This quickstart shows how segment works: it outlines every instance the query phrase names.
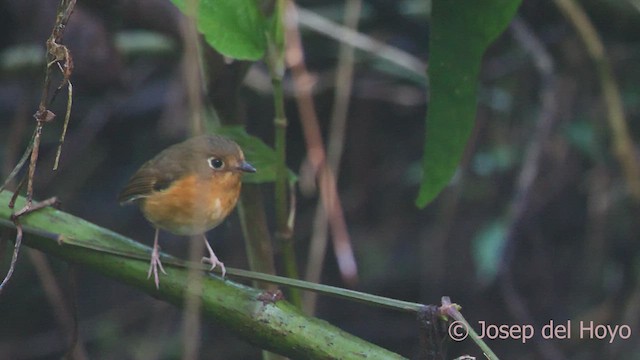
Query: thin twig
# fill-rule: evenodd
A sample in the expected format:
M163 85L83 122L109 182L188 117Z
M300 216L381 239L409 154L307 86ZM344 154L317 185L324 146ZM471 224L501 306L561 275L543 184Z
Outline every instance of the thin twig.
M13 217L18 218L24 216L42 209L47 207L56 205L58 203L58 199L55 197L53 197L46 200L32 204L33 205L29 208L24 207L17 212L13 214Z
M12 257L9 269L4 279L0 285L0 295L4 288L11 278L15 269L19 253L23 235L23 231L18 218L13 219L15 227L17 232L15 240L14 248Z
M22 228L19 221L19 217L53 204L58 200L52 198L33 205L33 186L40 146L43 125L55 119L55 114L46 108L55 96L49 99L49 90L51 82L52 66L56 65L61 71L63 78L57 90L67 85L69 90L68 106L65 117L66 118L62 135L64 137L70 113L72 87L69 79L73 71L73 61L69 50L61 42L68 21L74 9L76 0L61 0L57 9L55 22L51 34L46 43L47 47L47 64L40 102L34 117L36 121L36 126L32 138L23 157L19 162L3 185L3 188L17 173L22 167L28 154L30 160L27 178L27 201L23 208L13 214L12 218L18 230L15 243L14 252L9 270L0 287L0 293L14 272L19 252L19 248L22 241ZM9 205L12 209L15 198L15 193Z
M263 198L259 186L252 184L247 184L243 186L238 205L238 212L243 236L245 240L247 256L249 264L249 268L254 271L276 275L273 251L271 244L271 236L268 228L266 214L264 210ZM271 291L276 291L277 287L270 284L254 281L252 286Z
M12 121L12 128L7 139L5 141L6 147L5 145L4 163L2 169L0 172L0 178L6 178L5 182L0 187L0 193L11 184L14 179L25 164L30 150L30 146L26 151L21 149L22 139L27 127L27 121L24 121L29 107L24 103L20 104ZM23 151L22 159L15 165L13 169L10 168L11 164L16 164L16 159L19 159L19 151ZM27 143L30 144L31 140Z
M533 323L533 318L524 300L517 291L514 278L510 268L515 250L517 246L517 235L522 230L522 226L531 203L531 196L535 181L538 177L543 152L557 120L558 98L558 89L556 82L554 64L551 56L543 44L521 18L515 18L511 25L511 33L517 41L531 56L535 67L541 78L540 98L541 108L535 130L527 147L521 170L517 179L516 190L510 205L509 214L510 221L505 234L505 249L500 267L500 282L502 294L511 313L517 318L519 323ZM565 355L551 342L537 342L539 351L548 359L563 359Z
M554 0L555 4L575 28L589 55L595 63L596 70L602 89L604 101L607 111L606 117L611 133L614 153L623 171L629 192L635 201L640 201L640 164L628 126L619 87L615 78L601 38L582 7L573 0Z
M329 37L337 41L349 44L353 47L373 54L405 69L421 77L425 77L426 71L426 64L419 59L410 54L381 42L347 27L331 21L311 11L298 7L297 12L298 21L301 26L311 29Z
M75 7L76 0L61 0L58 7L56 15L56 21L53 27L51 34L46 43L47 47L47 64L41 97L37 112L34 115L37 122L36 128L34 132L33 147L31 154L28 183L27 188L27 201L26 208L30 207L33 199L33 179L35 174L37 161L39 153L40 139L44 124L55 120L55 114L46 108L54 100L55 96L60 89L67 85L69 97L67 101L67 109L65 115L65 120L58 151L59 153L65 136L71 111L72 97L72 86L70 81L70 77L74 69L73 60L70 52L67 47L61 44L65 29L69 19ZM63 77L53 96L49 100L49 92L51 81L52 68L55 64L63 75ZM54 169L56 169L59 161L59 155L58 155L55 162Z
M76 360L87 359L88 357L86 350L78 341L77 321L74 300L72 300L71 309L67 306L67 302L64 296L60 285L54 276L46 257L43 253L37 250L27 248L27 253L35 269L47 299L53 310L54 317L59 326L68 337L69 346L68 355L73 355L73 357L68 357Z
M338 54L338 61L337 70L335 78L336 84L335 89L334 102L329 133L327 149L327 161L337 178L339 175L339 165L341 160L344 147L346 131L346 124L353 84L353 80L355 57L354 47L350 44L342 42ZM344 26L355 31L357 30L362 4L362 0L348 0L345 5Z
M15 204L20 192L24 186L27 178L25 174L18 183L15 190L10 199L8 206L11 210L15 208Z
M353 81L354 59L354 49L350 44L342 42L340 46L338 60L333 110L327 148L327 159L328 165L335 177L339 178L339 166L343 152L346 129L346 123ZM328 238L328 216L321 201L316 208L316 213L313 225L313 233L310 243L310 247L305 275L307 281L319 282L325 256ZM362 4L362 0L349 0L345 4L344 21L346 28L356 31ZM318 296L314 293L309 293L305 298L305 309L309 314L313 311Z
M196 23L197 20L192 17L184 17L180 24L180 32L184 46L184 52L182 60L182 74L184 83L186 87L187 107L189 118L189 128L192 136L204 134L205 124L203 97L203 71L199 51L199 36ZM201 357L200 353L202 328L202 322L201 318L202 310L203 273L197 269L189 269L187 276L187 287L184 310L182 314L182 353L181 360L194 360ZM188 252L190 261L195 262L201 259L205 248L202 236L192 236L189 243ZM200 0L186 0L187 13L195 13L199 6Z
M27 214L55 204L58 200L54 197L39 203L37 203L28 208L26 206L19 211L13 214L11 217L17 231L15 240L14 249L9 269L5 277L0 285L0 294L11 278L15 270L22 240L23 234L22 226L19 220L20 217ZM9 205L13 205L14 200L12 199Z
M296 9L292 4L289 8L287 26L287 42L288 46L286 55L287 61L293 75L294 83L298 90L296 97L307 148L307 157L318 182L320 189L322 203L329 218L336 258L343 279L348 283L354 283L357 279L357 268L339 197L337 191L335 173L327 166L325 152L314 103L310 90L310 76L305 66L299 30L295 21Z
M65 115L65 119L55 163L54 170L58 167L59 156L66 132L71 111L70 105L72 104L72 86L70 81L70 77L74 68L73 59L68 48L61 43L66 26L75 6L76 0L61 0L58 7L56 17L56 21L53 27L52 32L46 43L47 47L47 57L48 57L42 94L38 108L38 110L34 115L37 122L36 128L34 132L33 148L31 153L31 157L27 190L27 202L26 207L30 207L33 199L33 179L35 174L41 139L40 138L44 124L53 121L56 115L47 108L53 101L58 92L66 85L68 88L68 94L67 107ZM55 90L53 96L49 97L52 69L55 64L58 67L63 77L59 85Z
M290 204L291 198L288 188L289 177L286 165L286 156L288 120L286 116L284 104L283 81L285 66L285 40L281 37L284 27L283 18L287 1L283 0L276 0L273 17L277 23L276 30L267 32L267 61L273 89L274 118L276 163L276 177L274 187L276 227L276 232L274 237L281 248L285 272L290 277L299 279L299 274L293 241L293 225L290 221L292 208ZM295 290L290 293L291 301L298 307L302 306L301 294Z
M27 201L23 210L28 210L32 206L33 196L33 182L36 169L37 161L39 153L39 149L43 124L39 119L34 133L34 138L31 152L30 156L30 160L27 178Z
M202 297L204 273L196 268L189 268L187 276L187 287L184 310L182 314L182 360L194 360L200 358L200 353L202 326L201 318L202 308ZM190 238L189 251L189 257L192 261L201 257L204 250L204 243L201 236Z
M442 305L440 308L440 312L445 315L453 319L461 324L464 330L468 331L468 334L475 343L480 347L484 354L487 359L492 360L498 360L498 357L475 331L472 327L459 311L460 307L459 305L452 303L448 296L444 296L442 299ZM451 327L449 329L451 332Z
M83 359L88 358L86 350L80 341L79 325L78 312L78 308L76 299L77 295L77 267L74 265L70 265L69 272L69 284L71 295L70 293L71 312L73 316L73 327L70 339L68 354L73 354L74 357L83 356Z
M5 191L6 186L12 181L24 165L26 163L27 159L29 159L31 151L33 147L33 138L29 142L22 157L18 162L5 181L1 187L0 185L0 194L4 189Z
M225 275L242 279L260 281L310 291L318 292L325 295L357 301L374 306L378 306L405 312L416 312L425 305L422 304L393 299L347 289L278 276L228 267ZM74 247L129 259L148 261L148 253L150 249L142 246L136 251L125 251L95 244L78 239L68 238L61 234L53 233L37 228L26 226L23 231L30 234L53 241L62 246ZM201 262L191 262L162 254L163 265L178 268L194 268L204 272L209 272L210 266ZM15 228L15 224L0 218L0 225ZM220 270L216 268L214 272Z
M18 257L23 234L22 226L20 223L19 218L29 213L34 212L57 203L57 198L54 197L38 203L34 204L28 208L25 206L19 211L13 214L11 218L16 228L17 232L15 240L14 249L9 269L4 279L0 285L0 294L8 282L12 276L15 269Z
M70 118L73 98L73 87L71 82L67 83L68 90L67 105L63 124L63 128L59 142L54 163L53 171L58 169L60 157L61 155L62 149L65 139Z

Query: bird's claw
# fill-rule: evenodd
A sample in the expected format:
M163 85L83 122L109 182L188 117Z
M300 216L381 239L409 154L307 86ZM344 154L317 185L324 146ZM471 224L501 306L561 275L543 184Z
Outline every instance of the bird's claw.
M218 259L210 245L206 239L207 238L204 238L204 242L209 255L208 257L203 257L202 260L203 263L208 263L212 265L209 271L211 271L218 265L219 265L221 269L222 277L224 278L226 271L224 264Z
M224 277L226 273L226 269L224 265L215 255L216 254L210 254L210 257L203 257L202 259L202 263L209 264L211 264L211 267L209 271L213 271L214 270L216 266L220 266L222 277Z
M151 277L152 273L154 277L154 282L158 290L159 288L159 282L158 267L162 273L166 275L166 273L161 262L159 254L159 251L155 246L152 251L150 265L148 272L147 280Z

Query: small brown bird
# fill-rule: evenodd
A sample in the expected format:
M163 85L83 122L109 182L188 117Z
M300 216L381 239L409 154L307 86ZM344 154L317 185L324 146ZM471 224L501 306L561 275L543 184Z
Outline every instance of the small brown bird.
M225 271L224 264L218 259L205 237L204 233L220 224L230 213L236 205L241 187L241 180L243 173L257 171L254 167L245 161L243 152L235 142L219 135L201 135L169 147L147 162L133 175L118 197L120 204L135 203L139 206L143 214L156 228L154 242L148 274L148 279L153 274L156 287L159 288L158 268L166 274L160 261L158 240L159 228L177 235L188 236L202 234L209 256L202 261L212 264L211 271L219 264L224 277Z

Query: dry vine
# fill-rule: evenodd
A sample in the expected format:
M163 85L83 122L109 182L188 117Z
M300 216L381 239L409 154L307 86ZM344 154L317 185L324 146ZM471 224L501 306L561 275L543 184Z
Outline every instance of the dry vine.
M55 160L54 171L58 166L59 160L71 112L72 98L72 85L69 79L74 69L72 56L68 48L61 43L69 19L75 7L76 0L61 0L56 13L56 20L50 36L46 42L47 52L47 60L42 94L38 109L34 115L36 126L32 137L23 155L0 188L0 193L16 177L28 159L30 160L28 171L21 179L8 206L13 209L17 195L26 182L27 186L27 201L23 207L11 216L17 230L13 254L10 267L4 279L0 285L0 294L11 277L15 268L22 240L23 231L19 220L21 216L58 203L55 197L33 204L33 184L39 152L42 130L45 124L53 121L56 115L47 107L52 103L59 91L66 86L68 93L67 107L62 131ZM62 80L50 97L49 93L52 74L54 66L58 68L62 76Z

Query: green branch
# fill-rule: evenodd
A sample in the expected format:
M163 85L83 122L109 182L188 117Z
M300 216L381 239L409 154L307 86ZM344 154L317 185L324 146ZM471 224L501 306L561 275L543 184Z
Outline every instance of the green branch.
M202 310L205 317L214 319L239 337L259 347L294 358L324 359L329 358L378 358L401 359L402 357L347 333L321 320L304 316L288 302L283 300L272 301L259 299L262 291L213 276L208 276L204 279L202 295ZM159 299L181 306L185 296L188 270L165 263L167 275L162 277L159 291L147 277L149 248L123 236L58 210L46 208L21 218L25 233L24 244L65 260L88 267L116 280L131 285ZM9 219L12 211L7 207L11 194L6 192L0 195L0 226L13 227ZM19 197L16 207L21 207L26 199ZM117 251L131 256L125 257L111 253ZM110 252L96 251L95 248L108 248Z
M276 241L281 248L286 276L293 278L299 278L298 270L293 241L293 225L290 220L290 212L291 208L288 193L289 178L286 163L286 132L288 124L284 106L284 93L282 85L285 69L284 17L285 5L285 0L276 0L275 7L270 26L265 34L267 41L266 61L268 65L273 89L273 97L275 113L274 119L275 133L275 150L277 156L275 186ZM301 309L302 299L298 291L292 290L290 294L292 302Z
M202 292L202 312L205 317L222 324L239 337L261 348L294 358L317 359L335 358L346 359L376 358L393 359L403 359L400 355L388 351L343 331L320 319L304 316L294 305L262 291L211 275L204 277ZM161 300L169 302L177 306L183 306L188 284L187 279L189 268L198 266L205 270L201 264L193 264L161 253L167 275L162 277L160 289L156 289L153 282L146 278L150 248L133 240L69 214L49 207L41 209L21 218L26 245L67 261L86 266L116 280L133 286ZM418 313L427 307L422 304L402 301L340 288L238 269L227 268L227 276L261 281L283 285L397 310ZM490 358L497 358L483 341L474 332L458 311L459 307L444 296L439 312L443 315L466 324L472 338ZM11 220L12 210L6 206L0 205L0 226L14 228ZM0 194L0 204L7 204L13 194L6 192ZM16 208L26 203L24 197L17 197Z

